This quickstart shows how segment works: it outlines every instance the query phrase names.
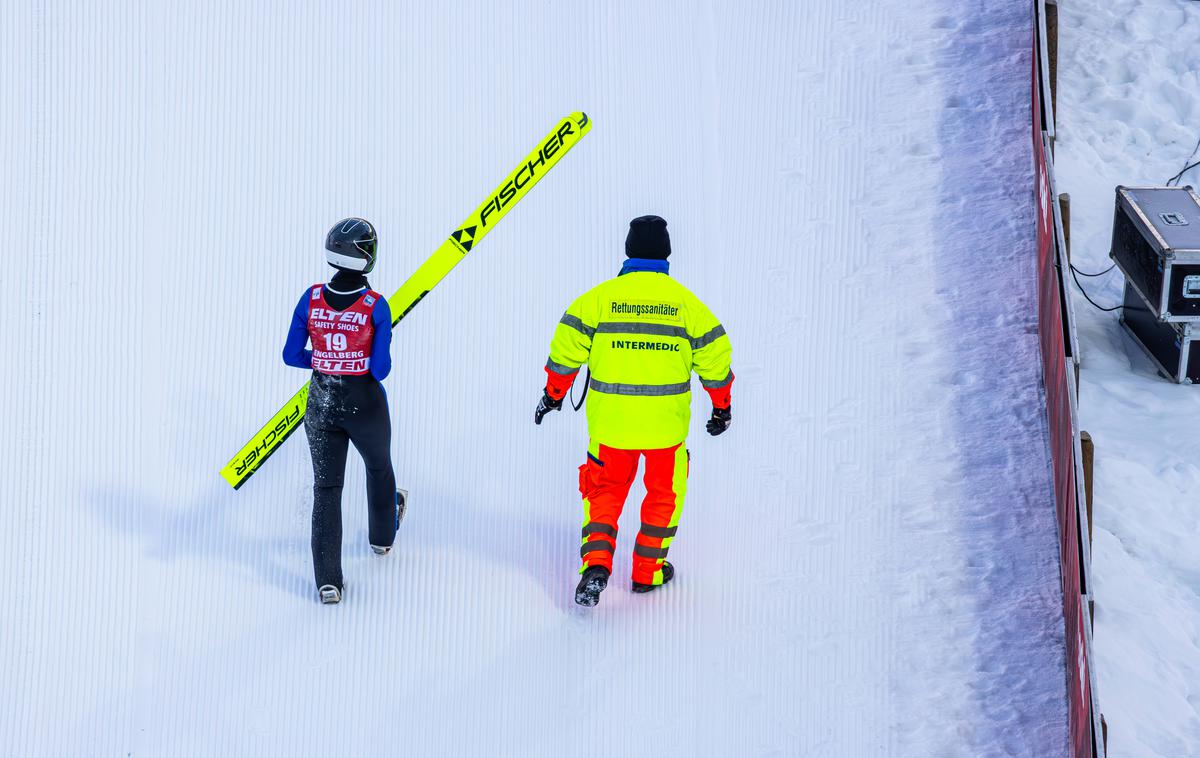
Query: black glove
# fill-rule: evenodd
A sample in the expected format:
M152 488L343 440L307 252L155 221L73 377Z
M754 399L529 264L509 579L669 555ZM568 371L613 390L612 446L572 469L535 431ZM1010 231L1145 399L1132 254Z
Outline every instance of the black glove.
M729 428L732 422L731 415L731 408L713 408L712 416L705 426L710 435L716 436L721 434Z
M541 424L544 416L551 411L561 411L563 399L554 399L544 392L535 412L534 420L537 425Z

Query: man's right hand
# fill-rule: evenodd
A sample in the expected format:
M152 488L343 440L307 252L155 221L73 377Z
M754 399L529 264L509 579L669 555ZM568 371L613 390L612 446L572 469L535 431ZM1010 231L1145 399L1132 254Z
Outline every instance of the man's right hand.
M534 418L535 424L540 425L545 415L552 411L561 411L563 399L554 399L544 392L542 397L536 409Z
M710 420L706 423L706 428L709 434L715 436L719 435L726 431L731 424L731 407L729 408L714 408Z

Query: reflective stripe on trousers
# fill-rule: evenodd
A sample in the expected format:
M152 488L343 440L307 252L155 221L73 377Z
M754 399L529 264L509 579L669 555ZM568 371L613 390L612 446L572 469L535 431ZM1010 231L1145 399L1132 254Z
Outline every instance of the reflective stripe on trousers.
M634 545L632 580L644 584L662 584L662 563L676 534L685 498L690 457L683 443L670 448L651 450L623 450L600 445L593 441L589 446L587 462L579 468L579 484L584 506L584 521L581 537L581 556L584 568L594 565L604 566L611 571L616 542L618 522L635 475L640 457L646 458L644 478L647 494L642 504L640 517L641 525Z

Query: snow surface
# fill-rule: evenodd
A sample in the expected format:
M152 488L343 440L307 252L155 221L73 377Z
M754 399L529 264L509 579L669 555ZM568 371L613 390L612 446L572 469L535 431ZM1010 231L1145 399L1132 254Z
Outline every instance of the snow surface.
M0 205L10 237L4 310L10 333L0 470L6 489L0 545L7 577L0 659L0 752L12 755L366 754L564 756L597 741L609 755L703 756L1064 755L1066 747L1065 675L1056 537L1037 349L1029 98L1031 20L1028 4L896 3L569 3L309 4L7 3L0 12L3 162ZM592 612L572 604L581 513L575 479L586 441L583 415L557 414L539 429L530 423L552 327L574 295L618 270L627 219L653 211L671 221L674 273L711 305L733 337L735 427L717 440L699 433L707 399L698 392L689 501L671 557L680 570L673 586L643 598L627 591L634 514L625 516L615 580ZM347 599L336 608L316 604L308 549L311 470L299 435L236 494L215 473L240 444L305 378L278 360L290 311L301 289L327 275L320 244L331 221L354 213L374 220L383 240L374 286L390 293L560 116L579 108L596 127L396 332L391 395L398 480L413 493L396 552L383 560L369 554L361 472L352 465L345 498Z
M1195 433L1200 414L1200 387L1175 385L1158 377L1151 363L1119 325L1116 313L1100 313L1078 295L1075 300L1081 343L1081 424L1096 440L1093 577L1096 602L1094 644L1101 706L1109 726L1111 756L1189 756L1200 754L1200 557L1195 542L1200 526L1196 495L1200 488L1200 441ZM1060 4L1060 53L1056 163L1058 189L1071 194L1072 257L1079 270L1094 274L1108 268L1115 185L1160 185L1179 171L1200 140L1200 4L1178 0L1074 0ZM1116 270L1101 278L1080 279L1093 299L1106 306L1120 305L1124 278ZM1183 181L1200 187L1200 171L1192 170Z

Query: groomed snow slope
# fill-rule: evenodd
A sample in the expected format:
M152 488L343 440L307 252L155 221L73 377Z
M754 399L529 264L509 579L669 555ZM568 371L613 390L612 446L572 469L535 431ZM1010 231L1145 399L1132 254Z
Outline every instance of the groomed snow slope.
M1200 755L1200 594L1200 555L1195 548L1200 526L1200 443L1195 434L1200 415L1200 387L1176 385L1158 377L1150 361L1119 325L1117 313L1100 313L1076 295L1081 345L1081 423L1096 443L1094 517L1095 664L1112 755L1145 758ZM1062 4L1056 161L1058 190L1072 196L1072 257L1079 270L1097 274L1109 266L1115 186L1160 185L1180 170L1200 139L1200 3L1171 0L1076 0ZM1106 307L1121 304L1123 277L1116 269L1103 277L1080 279L1092 298ZM1200 170L1192 169L1181 182L1200 187Z
M1025 2L984 11L949 2L811 3L442 3L422 8L386 3L129 4L8 3L0 13L4 213L8 340L0 554L7 569L0 658L0 752L13 755L362 754L564 756L601 744L606 755L707 756L1062 755L1066 741L1060 588L1036 336L1029 110L1031 15ZM617 271L627 219L653 211L671 221L674 274L710 303L734 339L735 427L717 440L695 428L689 501L672 555L678 582L646 598L627 592L634 507L625 517L615 581L593 612L572 604L581 513L575 484L587 437L582 416L563 412L536 429L531 420L551 329L573 295ZM376 288L390 293L558 118L579 108L593 116L595 129L397 330L390 391L398 477L414 494L396 554L379 560L367 548L361 472L352 464L345 501L347 600L333 609L315 604L308 551L309 461L303 437L293 438L241 492L229 491L216 469L305 377L278 361L288 316L301 289L326 275L320 240L333 219L360 213L382 231Z

